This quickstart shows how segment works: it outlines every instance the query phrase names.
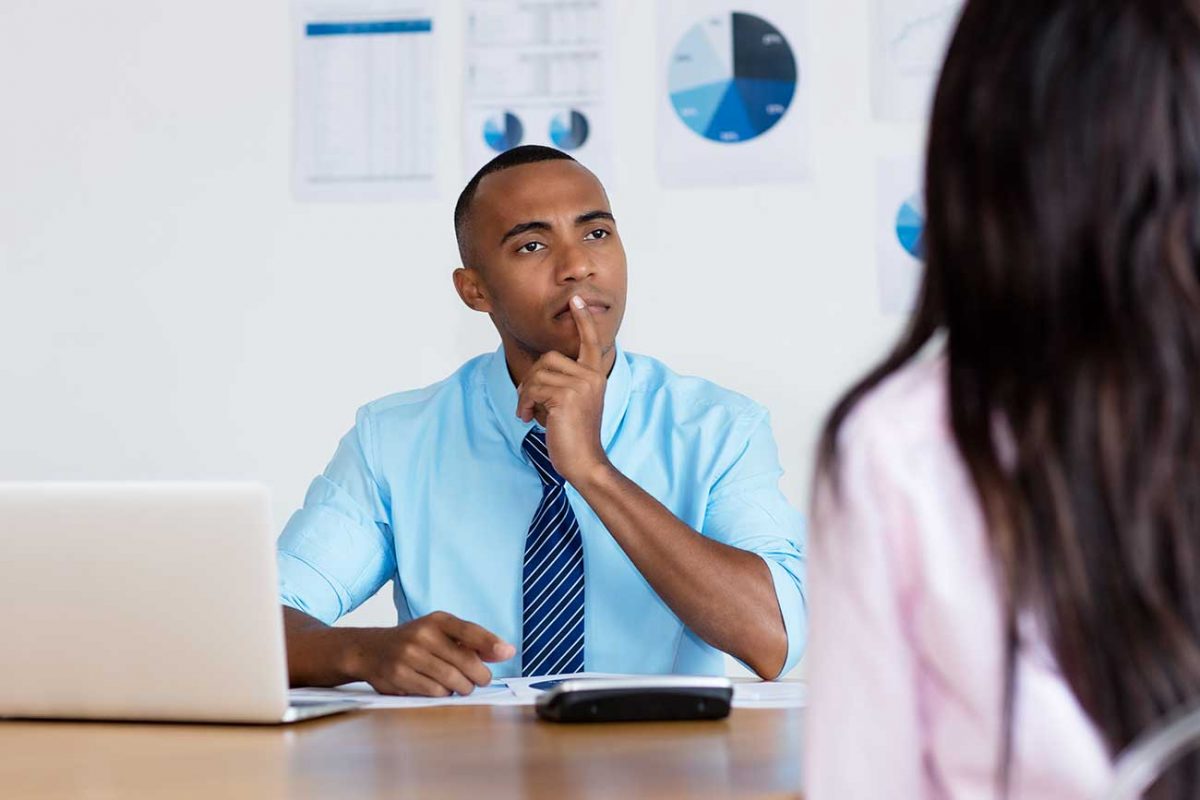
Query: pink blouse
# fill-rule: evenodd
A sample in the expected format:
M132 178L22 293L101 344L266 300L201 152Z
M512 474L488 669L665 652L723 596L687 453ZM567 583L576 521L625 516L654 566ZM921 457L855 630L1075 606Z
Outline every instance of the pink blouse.
M995 798L1002 744L1003 648L1001 612L980 507L950 433L944 359L913 363L869 394L854 411L840 434L842 493L836 504L825 486L817 492L809 567L811 638L807 663L810 689L805 736L804 792L808 800L848 800L864 798ZM1097 796L1112 776L1106 747L1057 669L1053 656L1033 632L1018 656L1012 797L1064 800Z

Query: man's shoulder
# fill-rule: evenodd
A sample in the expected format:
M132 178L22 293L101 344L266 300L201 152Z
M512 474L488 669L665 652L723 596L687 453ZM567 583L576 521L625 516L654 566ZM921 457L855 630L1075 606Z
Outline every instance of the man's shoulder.
M359 411L359 417L368 416L374 421L411 418L440 413L449 404L457 403L470 392L472 386L479 381L482 365L492 354L482 354L469 360L450 375L432 384L422 387L393 393L367 403Z
M730 422L738 420L756 422L766 416L766 409L749 397L704 378L678 373L657 358L626 352L631 372L631 397L638 396L642 401L673 415L677 423L685 423L689 420L718 416Z

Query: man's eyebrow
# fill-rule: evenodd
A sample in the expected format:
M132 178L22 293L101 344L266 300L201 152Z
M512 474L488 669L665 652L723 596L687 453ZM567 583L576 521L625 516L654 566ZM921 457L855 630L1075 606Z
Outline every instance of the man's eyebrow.
M530 221L515 225L505 233L499 243L502 245L511 238L533 230L550 230L551 227L549 223L542 221Z
M501 245L510 239L530 231L547 231L553 229L549 222L537 220L516 224L505 233L500 241ZM612 213L602 210L595 210L577 216L574 223L578 226L585 225L600 220L607 220L615 223L615 218Z
M611 212L600 210L596 210L578 216L575 221L576 226L583 225L600 220L607 220L615 223L615 218Z

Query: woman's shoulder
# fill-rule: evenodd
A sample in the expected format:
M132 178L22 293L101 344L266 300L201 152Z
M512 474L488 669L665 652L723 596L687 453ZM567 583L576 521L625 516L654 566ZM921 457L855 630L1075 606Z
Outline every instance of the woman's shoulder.
M900 584L912 590L924 583L930 570L966 557L974 564L984 558L979 504L949 425L947 376L948 364L942 356L911 362L876 386L857 403L838 434L837 478L829 487L837 491L819 491L813 513L831 529L853 528L857 537L872 541L886 553Z
M948 363L943 355L913 361L886 378L862 397L851 411L839 432L839 449L855 450L869 444L875 450L884 447L890 449L927 448L931 446L953 447L948 410Z

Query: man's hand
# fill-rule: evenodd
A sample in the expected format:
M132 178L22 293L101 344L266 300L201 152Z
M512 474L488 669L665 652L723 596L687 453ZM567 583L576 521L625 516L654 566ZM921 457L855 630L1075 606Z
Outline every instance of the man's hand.
M476 687L489 685L493 675L484 662L503 662L515 656L515 648L476 624L464 621L444 612L435 612L398 627L361 630L350 653L348 671L360 680L364 680L382 694L411 695L442 697L452 694L469 695Z
M603 366L603 351L595 321L581 298L573 297L570 304L571 313L579 331L580 349L578 361L557 352L548 352L536 361L518 389L517 416L527 423L536 418L546 429L549 454L555 469L567 480L574 484L593 469L609 464L599 437L607 382Z

